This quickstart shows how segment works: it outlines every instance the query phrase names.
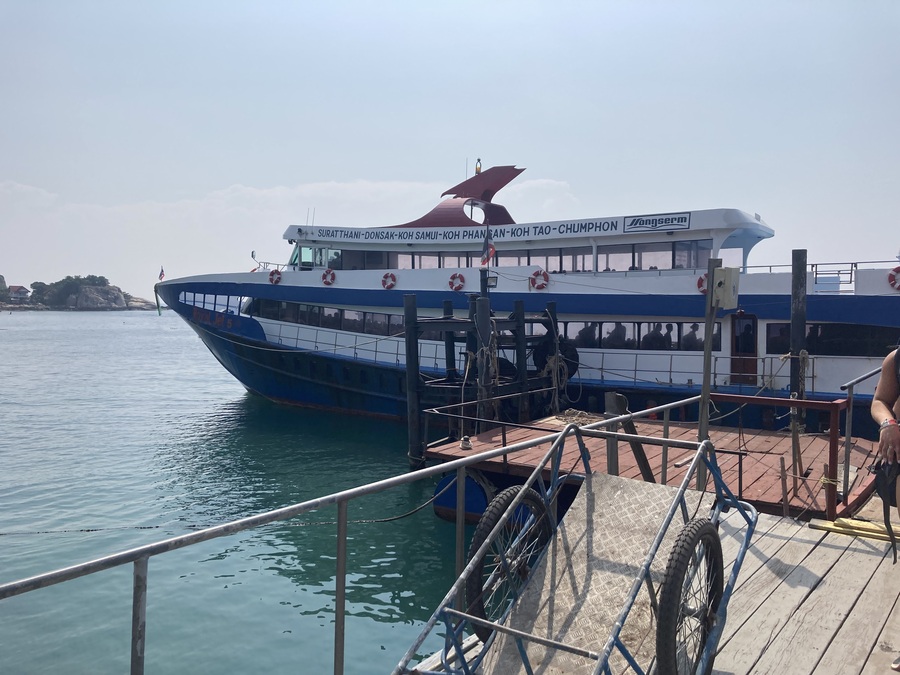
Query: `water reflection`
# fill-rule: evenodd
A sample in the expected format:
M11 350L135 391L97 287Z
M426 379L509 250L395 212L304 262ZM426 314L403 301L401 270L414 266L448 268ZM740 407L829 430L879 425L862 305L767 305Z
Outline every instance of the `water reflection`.
M249 395L176 420L169 428L156 458L167 478L157 486L163 494L168 529L175 535L195 526L206 526L266 511L402 473L407 470L405 426L397 424L274 405ZM406 514L432 497L434 481L424 481L350 502L348 510L347 612L377 621L411 623L425 621L453 581L454 537L453 526L436 518L430 507L406 517L388 522L370 522ZM220 553L205 558L206 563L224 556L248 556L260 568L287 578L302 590L293 604L300 615L321 616L332 611L335 583L336 507L328 507L290 521L274 524L241 537L239 546L231 538L220 540Z

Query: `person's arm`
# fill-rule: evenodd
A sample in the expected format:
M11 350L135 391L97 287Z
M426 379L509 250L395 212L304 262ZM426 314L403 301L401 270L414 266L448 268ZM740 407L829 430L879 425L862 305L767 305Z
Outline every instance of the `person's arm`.
M895 362L897 349L884 358L879 379L870 409L873 420L880 425L879 440L876 458L889 462L900 461L900 427L897 423L893 410L894 405L900 397L900 389Z

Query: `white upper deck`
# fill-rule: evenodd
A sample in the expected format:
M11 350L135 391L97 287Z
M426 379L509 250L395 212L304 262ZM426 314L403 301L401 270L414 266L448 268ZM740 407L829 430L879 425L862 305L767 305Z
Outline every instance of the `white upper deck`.
M740 249L745 263L750 249L759 241L773 236L774 232L758 217L736 209L715 209L524 223L516 223L504 206L491 202L495 193L524 170L511 166L498 166L479 173L445 192L443 196L452 195L423 217L406 224L371 228L290 225L283 238L302 247L408 253L435 252L474 252L482 249L488 235L497 251L506 251L563 248L569 249L652 244L658 242L669 246L678 241L704 241L714 257L722 249Z
M774 231L759 218L736 209L710 209L694 211L619 216L490 226L490 236L497 251L527 248L586 247L697 240L711 240L713 256L721 249L742 249L746 255L755 244L774 235ZM284 239L313 246L326 246L332 248L401 252L420 251L480 251L486 238L486 224L473 222L468 226L451 225L433 227L417 225L366 228L290 225L284 233Z

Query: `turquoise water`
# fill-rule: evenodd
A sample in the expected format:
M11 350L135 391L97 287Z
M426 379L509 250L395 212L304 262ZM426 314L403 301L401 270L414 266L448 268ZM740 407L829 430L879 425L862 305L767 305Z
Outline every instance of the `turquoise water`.
M0 420L0 582L4 583L211 525L265 511L404 472L407 468L403 425L279 406L249 395L210 355L188 326L171 313L24 313L0 314ZM336 513L332 506L293 522L280 523L151 558L149 568L146 655L146 673L323 673L332 672ZM388 523L350 525L345 673L389 673L453 581L453 526L437 519L429 507L410 517ZM0 673L127 673L130 659L131 565L0 601ZM349 519L383 518L406 513L432 496L433 482L408 486L350 503Z

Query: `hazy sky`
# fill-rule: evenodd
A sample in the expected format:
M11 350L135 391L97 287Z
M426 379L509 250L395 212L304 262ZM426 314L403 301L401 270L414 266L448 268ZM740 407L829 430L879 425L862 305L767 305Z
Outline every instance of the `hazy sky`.
M67 275L100 274L132 294L150 298L161 264L169 277L252 268L251 249L263 260L285 261L290 251L281 236L287 225L312 219L323 225L380 225L410 221L427 211L482 158L484 166L515 164L528 170L495 198L520 222L728 207L759 213L777 234L756 248L750 264L789 263L792 248L807 248L809 261L894 260L900 244L900 1L585 1L402 1L164 1L0 0L0 273L13 285L55 281Z

